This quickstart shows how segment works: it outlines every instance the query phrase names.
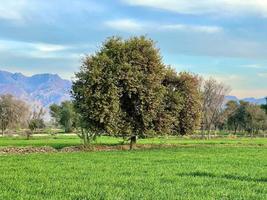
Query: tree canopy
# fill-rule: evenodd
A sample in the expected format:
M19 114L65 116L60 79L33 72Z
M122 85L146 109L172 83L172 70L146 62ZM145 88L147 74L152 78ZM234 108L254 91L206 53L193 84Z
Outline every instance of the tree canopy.
M104 42L102 47L93 55L87 56L83 61L80 72L76 73L76 78L73 84L72 92L75 107L81 117L81 126L88 132L98 135L102 134L123 135L136 135L142 137L154 133L159 133L163 131L172 132L179 132L183 134L190 132L197 123L199 116L199 104L198 83L195 77L191 74L185 73L179 75L166 67L162 61L160 54L153 41L143 36L141 37L135 37L125 40L116 37L110 38Z

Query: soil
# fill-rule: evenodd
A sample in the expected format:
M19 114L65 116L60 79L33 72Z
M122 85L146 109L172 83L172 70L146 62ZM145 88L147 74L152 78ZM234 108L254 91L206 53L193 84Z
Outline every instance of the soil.
M74 152L78 152L99 151L108 151L129 150L131 146L127 145L100 145L94 145L87 147L80 145L82 146L75 146L65 147L61 149L56 149L52 147L46 147L48 146L42 147L30 147L32 146L24 147L1 147L0 150L0 155L3 154L20 154L41 153L57 153L64 152L62 153ZM176 146L174 145L152 145L146 144L144 145L140 144L136 144L138 145L134 145L133 149L136 150L158 148Z

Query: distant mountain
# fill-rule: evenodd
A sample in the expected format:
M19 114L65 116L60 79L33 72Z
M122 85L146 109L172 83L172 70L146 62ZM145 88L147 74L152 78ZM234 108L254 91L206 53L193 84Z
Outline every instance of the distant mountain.
M66 100L69 100L70 98L71 81L65 80L61 78L56 74L39 74L31 76L26 76L20 73L12 73L5 71L0 71L0 94L11 94L16 97L24 100L28 102L38 104L47 107L53 103L59 103Z
M225 100L226 98L226 101L234 100L232 101L240 101L240 100L255 104L259 105L266 104L266 99L265 97L261 98L257 98L259 99L252 97L248 98L238 99L237 97L233 96L226 96Z
M28 102L33 103L47 107L54 103L58 104L66 100L70 100L70 90L72 85L71 81L62 79L56 74L39 74L31 76L26 76L20 73L12 73L5 71L0 71L0 94L11 94L16 97L27 101ZM239 99L234 96L226 96L226 101L232 100L237 101L241 100L260 105L266 103L265 97L257 99L252 97L248 98Z

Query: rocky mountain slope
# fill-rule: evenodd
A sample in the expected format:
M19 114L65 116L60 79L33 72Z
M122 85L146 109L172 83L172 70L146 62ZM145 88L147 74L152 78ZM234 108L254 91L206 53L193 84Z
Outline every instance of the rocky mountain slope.
M20 73L12 73L5 71L0 71L0 94L11 94L16 97L24 100L30 103L36 103L46 107L53 103L59 103L66 100L69 100L70 98L71 81L65 80L61 78L55 74L39 74L31 76L26 76Z

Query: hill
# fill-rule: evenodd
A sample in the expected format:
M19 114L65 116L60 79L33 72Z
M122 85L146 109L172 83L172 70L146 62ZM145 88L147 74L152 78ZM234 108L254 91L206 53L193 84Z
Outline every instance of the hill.
M47 107L53 103L59 103L65 100L69 100L70 98L71 81L63 79L56 74L39 74L31 76L26 76L20 73L12 73L5 71L0 71L0 94L11 94L16 97L24 100L28 102L35 103L39 104L45 107Z

